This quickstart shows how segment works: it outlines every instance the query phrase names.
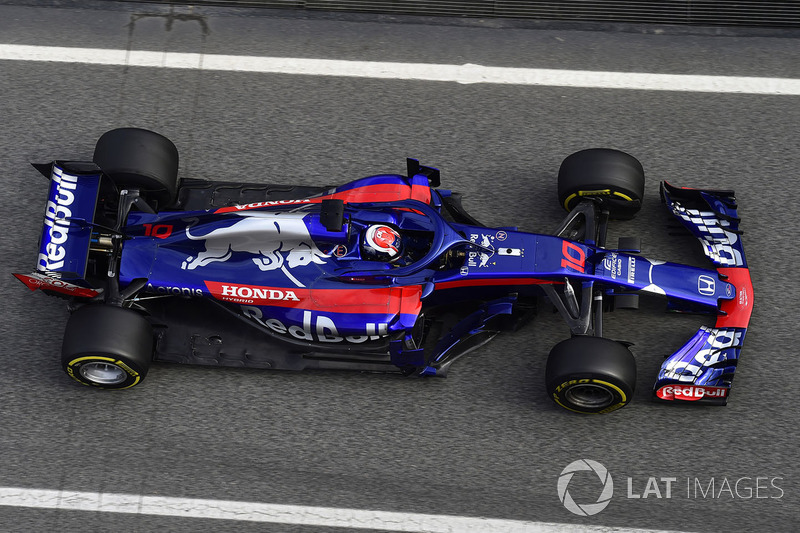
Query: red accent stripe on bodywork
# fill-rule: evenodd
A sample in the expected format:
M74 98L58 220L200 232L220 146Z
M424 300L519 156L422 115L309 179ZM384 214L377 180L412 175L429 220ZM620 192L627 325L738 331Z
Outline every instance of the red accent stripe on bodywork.
M529 278L489 278L485 279L470 279L442 282L435 284L435 290L479 286L524 285L555 284L563 283L555 281L543 279Z
M430 187L426 185L412 184L411 189L410 198L428 204L430 203L431 199Z
M421 309L421 286L417 285L398 287L377 287L361 288L357 286L346 289L317 289L259 286L211 281L204 281L210 294L221 301L250 305L296 308L323 312L342 313L360 313L394 315L400 313L405 314L418 315Z
M431 199L430 188L427 186L415 184L411 186L396 183L369 185L318 197L297 200L269 201L225 207L216 210L215 213L225 213L285 205L299 205L319 203L327 199L340 199L347 203L393 202L411 199L429 203Z
M735 297L729 300L723 300L720 305L720 310L725 314L720 314L717 319L715 327L743 328L747 328L749 323L753 307L753 286L748 268L734 267L718 268L718 273L727 281L733 284L736 288L736 293Z

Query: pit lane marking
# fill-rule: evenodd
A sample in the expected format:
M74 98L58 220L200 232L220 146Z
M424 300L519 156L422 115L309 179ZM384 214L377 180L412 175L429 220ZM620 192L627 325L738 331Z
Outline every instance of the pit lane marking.
M362 61L276 57L244 56L113 49L103 49L0 44L0 60L72 63L221 71L345 77L452 82L467 84L479 83L561 87L690 92L755 94L800 96L800 79L784 78L637 73L500 67L471 64L458 65L442 64Z
M479 532L574 533L582 532L629 533L637 532L654 533L669 533L662 531L587 525L578 525L473 517L364 510L356 509L300 506L238 501L182 498L115 493L104 493L5 487L0 487L0 506L77 511L85 511L173 517L214 519L312 526L318 527L430 533L461 531Z

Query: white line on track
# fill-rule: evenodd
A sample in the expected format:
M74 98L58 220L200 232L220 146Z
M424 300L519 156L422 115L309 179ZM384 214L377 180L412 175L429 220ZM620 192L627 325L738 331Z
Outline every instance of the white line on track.
M635 532L666 533L650 530L584 525L575 525L485 518L318 507L270 504L250 502L102 493L0 487L0 506L5 506L76 511L86 511L191 518L216 519L351 529L369 529L385 531L447 533L461 531L495 533L501 531L505 533L576 533L580 532L627 533Z
M218 71L286 74L454 82L468 84L479 83L609 89L628 89L665 91L756 94L800 96L800 79L756 77L662 74L496 67L467 64L463 65L359 61L185 53L0 44L0 60L51 62L140 67L153 67Z

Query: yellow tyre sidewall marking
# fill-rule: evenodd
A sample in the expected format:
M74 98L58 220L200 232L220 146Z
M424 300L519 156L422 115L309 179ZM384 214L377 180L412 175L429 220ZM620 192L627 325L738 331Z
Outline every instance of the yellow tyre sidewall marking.
M617 196L627 201L634 201L631 197L625 194L618 191L612 191L609 189L602 189L604 190L584 191L579 191L568 196L564 203L565 209L569 210L569 205L572 200L577 197L593 196Z
M619 393L621 400L620 402L595 412L581 411L571 408L560 401L557 393L553 393L553 398L561 407L574 412L582 414L602 414L610 412L623 407L627 402L627 396L619 387L606 381L595 379L574 380L575 381L581 381L581 383L575 383L577 384L594 383L614 389ZM568 390L563 388L570 380L568 380L560 385L557 389Z
M141 376L120 360L112 358L100 356L85 356L83 357L77 358L71 361L67 365L68 371L67 373L75 380L85 385L89 385L89 384L77 378L72 371L73 365L74 365L83 361L91 360L98 361L107 361L118 366L131 376L135 378L134 382L127 386L118 388L120 390L132 387L140 381ZM91 384L93 386L97 386L99 385Z

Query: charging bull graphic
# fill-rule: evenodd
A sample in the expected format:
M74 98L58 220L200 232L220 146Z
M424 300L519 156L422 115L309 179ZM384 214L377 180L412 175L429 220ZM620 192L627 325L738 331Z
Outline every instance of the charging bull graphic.
M197 219L184 230L188 239L197 241L201 240L205 241L205 250L200 252L195 256L189 256L181 265L182 270L192 270L216 262L226 262L234 252L242 252L254 255L252 261L261 271L270 271L280 269L299 287L305 286L286 270L313 263L324 264L324 258L330 257L316 247L303 220L304 213L281 213L247 212L236 214L242 219L227 227L214 229L206 235L196 236L191 234L190 229L197 223Z

